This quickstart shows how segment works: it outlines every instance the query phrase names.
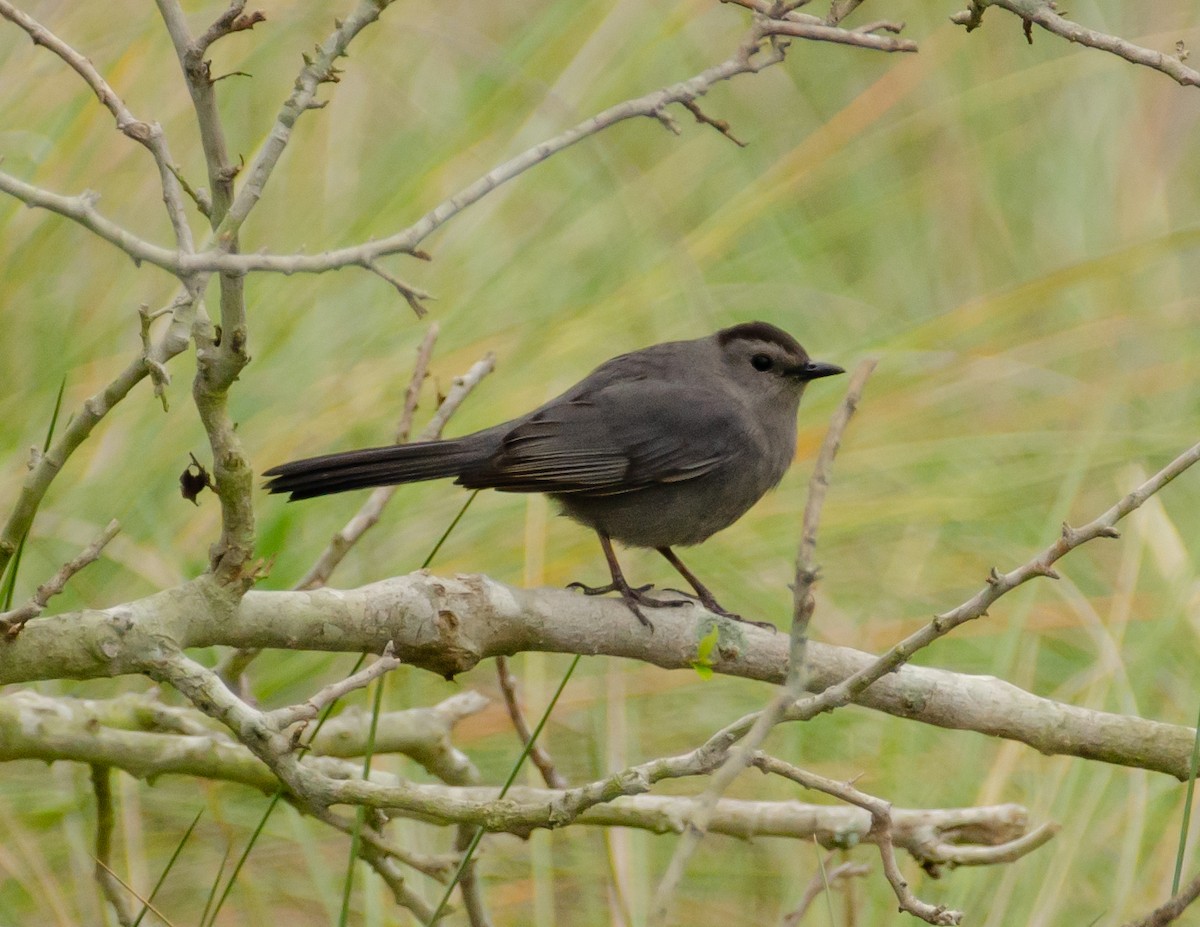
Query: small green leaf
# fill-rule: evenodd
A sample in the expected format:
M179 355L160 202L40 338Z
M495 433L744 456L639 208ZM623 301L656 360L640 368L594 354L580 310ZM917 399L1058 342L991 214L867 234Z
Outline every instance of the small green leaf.
M712 678L713 674L712 668L714 664L712 656L719 639L719 630L717 625L713 624L708 633L699 641L696 658L689 662L691 666L701 678L706 680Z

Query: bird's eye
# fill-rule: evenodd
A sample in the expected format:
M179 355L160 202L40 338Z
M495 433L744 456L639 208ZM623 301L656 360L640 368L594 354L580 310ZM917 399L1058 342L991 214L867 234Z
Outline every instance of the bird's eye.
M774 364L771 357L766 354L760 353L754 355L751 359L751 364L757 371L764 372L770 370Z

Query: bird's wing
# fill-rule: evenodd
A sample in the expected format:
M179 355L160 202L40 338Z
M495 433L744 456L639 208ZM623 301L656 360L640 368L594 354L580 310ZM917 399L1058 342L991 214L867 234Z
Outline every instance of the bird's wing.
M728 462L753 439L731 398L724 395L646 379L612 383L542 408L507 432L492 457L464 471L458 481L469 488L493 488L511 491L606 495L633 491L655 483L680 482L706 474Z

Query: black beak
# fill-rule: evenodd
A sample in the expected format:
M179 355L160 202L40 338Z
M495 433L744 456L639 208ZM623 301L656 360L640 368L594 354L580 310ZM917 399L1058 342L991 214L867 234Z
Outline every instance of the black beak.
M822 362L810 361L802 367L796 369L795 374L800 379L806 381L844 373L844 368L836 365Z

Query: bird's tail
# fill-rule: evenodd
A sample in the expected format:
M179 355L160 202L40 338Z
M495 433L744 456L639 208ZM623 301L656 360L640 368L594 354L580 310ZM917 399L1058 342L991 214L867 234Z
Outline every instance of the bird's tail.
M271 468L263 474L270 478L264 487L271 493L289 493L291 501L356 489L428 480L459 475L463 468L479 458L480 449L467 439L457 439L373 448L333 454L290 462Z

